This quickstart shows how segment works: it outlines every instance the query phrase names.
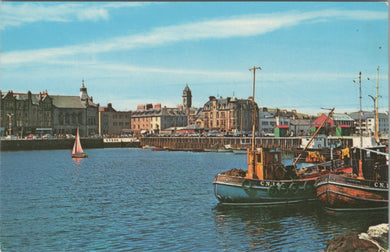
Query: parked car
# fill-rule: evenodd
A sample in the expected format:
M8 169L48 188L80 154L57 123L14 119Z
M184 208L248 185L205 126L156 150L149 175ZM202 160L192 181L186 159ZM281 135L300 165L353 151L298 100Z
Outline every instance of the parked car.
M17 140L18 138L18 137L13 135L9 135L4 138L7 140Z
M28 140L37 139L37 136L32 134L27 135L24 139L30 139Z
M53 136L49 134L46 134L41 137L44 139L54 138L53 137Z

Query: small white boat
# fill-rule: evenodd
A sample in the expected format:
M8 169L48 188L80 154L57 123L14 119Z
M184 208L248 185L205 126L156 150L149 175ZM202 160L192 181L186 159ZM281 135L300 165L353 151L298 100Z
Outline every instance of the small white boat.
M247 154L247 150L245 149L233 149L233 153L239 155L244 155L245 154L246 155Z
M231 145L227 144L229 145L224 145L223 148L218 149L218 152L233 152L233 147L232 149Z

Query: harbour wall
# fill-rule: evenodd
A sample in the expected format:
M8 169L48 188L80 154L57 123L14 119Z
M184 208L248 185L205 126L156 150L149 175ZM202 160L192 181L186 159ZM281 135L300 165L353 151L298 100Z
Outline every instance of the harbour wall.
M67 149L71 150L74 143L74 139L27 139L29 140L21 139L15 140L0 140L0 151L8 151L31 150L46 150L63 149ZM118 138L109 139L95 138L82 138L80 139L83 149L96 148L125 148L140 147L140 143L137 141L126 141L122 139Z
M201 150L215 148L220 148L226 145L230 145L235 148L245 149L252 146L252 137L144 137L139 140L132 138L81 138L81 143L84 149L93 148L135 148L148 145L163 148L168 148L174 150ZM66 149L72 149L74 141L74 139L41 139L29 140L20 139L16 140L0 140L0 151L35 150ZM302 137L256 137L255 142L255 147L276 148L293 151L301 147L302 143ZM330 137L331 141L337 142L341 142L343 146L353 146L353 137Z

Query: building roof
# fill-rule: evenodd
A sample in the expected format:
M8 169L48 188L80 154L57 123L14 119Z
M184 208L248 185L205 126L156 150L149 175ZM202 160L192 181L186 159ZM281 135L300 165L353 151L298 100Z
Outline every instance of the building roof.
M339 121L354 121L349 115L345 114L339 114L333 113L332 118L334 119L332 120Z
M28 93L14 93L10 91L5 95L1 94L3 99L6 95L12 95L16 100L21 101L27 101L29 98L29 94L31 94L31 98L32 104L37 105L38 105L40 100L44 101L47 99L51 99L53 103L54 106L58 108L86 108L87 104L89 106L96 107L99 105L94 103L93 104L92 98L88 98L85 102L81 101L79 96L70 96L54 95L50 95L45 91L38 94L33 94L29 91Z
M376 115L372 112L363 111L362 120L366 120L368 118L374 118L375 116ZM356 119L354 120L359 120L360 118L360 113L358 112L353 112L349 114L351 118Z
M82 103L79 96L51 96L53 95L49 96L53 99L53 105L59 108L86 108L86 104Z

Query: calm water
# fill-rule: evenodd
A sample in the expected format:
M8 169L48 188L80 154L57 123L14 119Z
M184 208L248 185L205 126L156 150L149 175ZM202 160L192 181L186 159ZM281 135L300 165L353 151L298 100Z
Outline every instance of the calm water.
M2 152L0 185L1 193L1 251L8 251L148 251L152 250L165 251L320 251L324 249L328 240L345 231L366 231L368 226L387 222L387 212L334 214L323 211L315 204L278 207L221 207L213 194L213 178L218 172L234 168L244 168L246 164L246 155L241 155L214 153L160 152L138 149L86 149L89 158L77 163L70 158L70 150L11 152Z

